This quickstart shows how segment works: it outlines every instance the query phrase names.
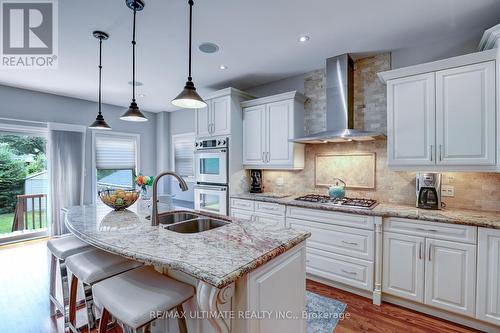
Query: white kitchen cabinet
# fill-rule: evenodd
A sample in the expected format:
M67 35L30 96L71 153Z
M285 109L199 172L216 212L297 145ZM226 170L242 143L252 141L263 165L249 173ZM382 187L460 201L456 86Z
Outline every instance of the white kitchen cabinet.
M275 169L302 169L304 165L304 145L290 142L291 139L302 136L304 132L304 105L305 97L297 92L292 92L283 94L242 102L243 112L243 163L246 168Z
M435 73L427 73L420 75L413 76L392 80L387 83L387 105L388 139L388 154L389 164L394 166L399 165L403 166L410 165L435 165Z
M258 105L260 106L249 107L244 110L243 133L243 139L244 165L261 165L264 159L265 145L267 141L266 134L267 136L266 125L266 105Z
M476 318L496 325L500 325L500 230L479 228L478 239L477 273L478 279L477 278Z
M436 122L438 157L436 162L440 165L493 165L497 162L495 152L496 148L495 117L496 112L495 75L495 61L482 63L436 72Z
M205 98L208 107L195 110L195 132L197 138L217 136L228 136L232 134L233 129L239 134L241 131L241 111L240 102L245 101L253 97L234 88L227 88L213 93Z
M425 239L422 237L417 237L387 232L384 232L383 239L384 239L383 248L383 285L382 290L387 293L422 303L424 300L424 253Z
M476 287L476 240L477 228L470 226L447 224L398 218L389 218L384 222L383 271L383 292L466 316L474 316Z
M268 223L275 223L285 225L285 206L281 204L257 201L235 198L230 198L230 215L239 219Z
M196 110L196 136L199 137L214 136L227 135L231 134L231 119L230 96L224 96L208 100L206 100L208 106L204 108Z
M497 147L500 137L496 130L497 109L496 104L497 97L496 78L497 64L495 51L491 50L414 66L379 73L379 77L387 84L388 146L388 163L391 168L397 170L430 171L500 171L500 165L497 165Z
M446 310L469 316L474 316L475 310L476 265L476 247L475 245L432 239L426 239L426 253L425 280L425 304Z

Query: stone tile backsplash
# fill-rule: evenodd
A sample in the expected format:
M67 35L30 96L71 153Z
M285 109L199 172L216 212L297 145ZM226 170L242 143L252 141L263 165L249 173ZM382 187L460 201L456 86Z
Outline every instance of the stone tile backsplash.
M415 172L395 172L388 169L387 162L386 140L361 143L334 143L315 145L306 145L306 158L304 170L294 171L264 171L264 185L266 191L297 193L312 192L326 194L326 188L314 188L314 162L316 154L335 153L343 154L365 152L376 152L376 190L347 190L347 196L371 198L387 203L414 205L416 200L415 187ZM378 79L376 73L390 68L390 54L383 54L373 57L361 59L355 62L354 103L355 117L355 128L382 132L386 133L387 126L386 111L386 88ZM443 174L443 184L455 186L455 197L444 197L443 200L449 208L470 209L492 211L500 211L500 174L492 173L468 173L450 172ZM325 129L326 117L325 70L316 70L305 75L305 94L308 98L305 107L305 126L306 133L315 133Z

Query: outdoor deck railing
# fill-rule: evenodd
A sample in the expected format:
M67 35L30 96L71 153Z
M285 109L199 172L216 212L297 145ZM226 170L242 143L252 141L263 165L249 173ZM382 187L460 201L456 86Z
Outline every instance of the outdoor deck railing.
M47 194L27 194L25 195L17 195L17 200L12 227L12 232L21 230L36 229L44 228L43 223L47 215L43 213L47 211ZM31 229L30 226L30 221L31 223ZM29 218L31 214L31 219Z

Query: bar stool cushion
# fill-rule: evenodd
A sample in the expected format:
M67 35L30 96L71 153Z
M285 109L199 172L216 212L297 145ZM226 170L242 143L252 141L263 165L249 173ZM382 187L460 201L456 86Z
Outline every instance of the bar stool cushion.
M72 235L68 236L64 236L51 239L47 242L47 246L54 256L60 259L64 260L68 257L88 249L92 248L90 245L82 241L75 236Z
M96 284L91 288L95 299L101 306L105 308L120 321L132 328L139 328L154 319L150 314L153 312L170 310L183 303L194 295L194 289L192 286L172 279L155 271L153 267L146 266L129 271L105 280Z
M126 271L132 269L142 266L141 263L127 259L123 257L106 252L96 248L91 249L71 256L66 259L66 267L81 281L87 284L91 284Z

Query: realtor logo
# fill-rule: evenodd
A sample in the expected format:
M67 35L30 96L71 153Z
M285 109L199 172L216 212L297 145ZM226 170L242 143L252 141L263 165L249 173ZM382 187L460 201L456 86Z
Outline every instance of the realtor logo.
M25 1L1 0L2 36L2 57L1 68L57 68L57 0L31 0Z

